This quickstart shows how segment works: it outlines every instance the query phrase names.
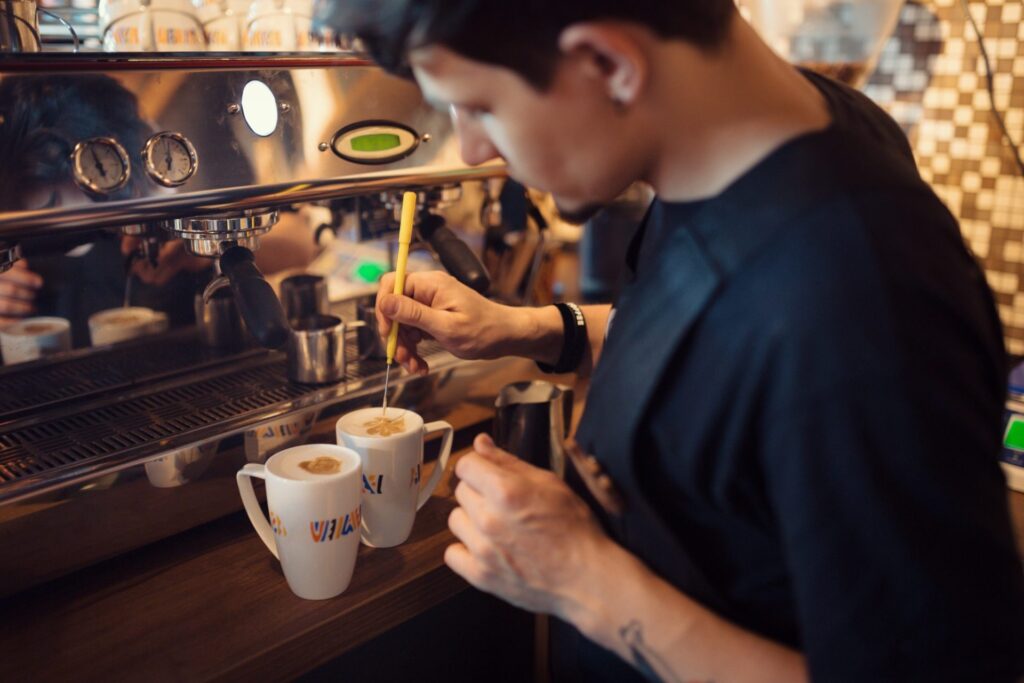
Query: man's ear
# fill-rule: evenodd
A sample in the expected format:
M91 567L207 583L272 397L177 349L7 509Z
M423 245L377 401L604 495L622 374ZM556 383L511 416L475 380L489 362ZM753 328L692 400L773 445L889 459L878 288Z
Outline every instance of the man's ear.
M635 36L619 22L584 22L569 26L560 34L559 47L565 56L575 55L582 60L588 74L603 81L603 86L610 100L618 106L627 107L636 101L646 84L649 74L649 57Z

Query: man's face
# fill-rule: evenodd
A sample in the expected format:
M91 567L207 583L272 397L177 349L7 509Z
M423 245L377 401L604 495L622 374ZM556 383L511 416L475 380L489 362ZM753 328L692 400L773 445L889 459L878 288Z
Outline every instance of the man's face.
M582 221L623 192L643 171L643 143L628 116L618 111L592 73L570 56L561 60L551 86L542 93L509 69L469 60L443 47L431 46L413 51L411 59L416 77L427 99L437 106L450 106L464 161L472 166L496 158L504 158L511 176L526 185L552 194L565 219Z

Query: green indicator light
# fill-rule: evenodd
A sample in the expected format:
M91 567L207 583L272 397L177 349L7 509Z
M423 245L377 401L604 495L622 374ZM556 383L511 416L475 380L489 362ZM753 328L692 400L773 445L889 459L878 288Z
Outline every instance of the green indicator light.
M376 134L368 134L357 136L351 139L351 146L353 150L361 152L373 152L390 150L400 146L400 139L398 135L387 133L378 133Z
M1004 445L1012 450L1024 451L1024 420L1014 417L1010 422L1004 438Z
M374 283L378 282L384 273L387 272L385 267L375 262L363 262L358 265L355 270L355 278L367 283Z

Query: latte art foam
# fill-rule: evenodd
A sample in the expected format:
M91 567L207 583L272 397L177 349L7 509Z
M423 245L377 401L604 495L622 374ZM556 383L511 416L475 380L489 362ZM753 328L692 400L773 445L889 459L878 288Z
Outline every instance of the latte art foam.
M342 432L357 437L384 438L400 436L421 430L423 423L421 418L414 412L399 408L388 407L386 413L379 407L356 410L343 416L339 421L339 428Z
M383 437L390 436L405 431L405 421L403 416L392 418L382 416L370 419L362 425L368 434Z

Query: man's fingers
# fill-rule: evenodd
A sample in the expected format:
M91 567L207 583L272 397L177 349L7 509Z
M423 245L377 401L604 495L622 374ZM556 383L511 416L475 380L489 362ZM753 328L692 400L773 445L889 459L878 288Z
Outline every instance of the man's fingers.
M152 285L157 284L158 270L146 261L139 260L134 262L131 269L131 273L137 277L141 282Z
M527 464L514 455L497 447L490 435L485 433L479 433L474 440L474 449L477 454L499 466L514 469L518 469Z
M0 315L5 315L11 317L22 317L32 313L35 309L33 302L20 299L0 297Z
M19 303L32 302L36 296L36 291L11 281L6 280L0 280L0 300L5 300L14 303Z
M458 503L472 521L479 526L482 524L486 527L485 519L491 513L488 509L488 503L481 493L476 490L470 485L464 482L460 481L455 490L454 495Z
M456 507L450 514L448 520L449 528L459 541L461 541L472 554L479 558L485 557L490 551L488 542L462 507Z
M408 325L425 331L437 337L443 323L442 312L436 310L407 296L398 296L391 294L385 294L378 297L378 308L388 321L397 321L403 325Z
M403 327L400 327L399 335L404 338L404 342L411 348L415 348L422 339L424 334L420 330L407 326Z
M120 248L122 256L126 256L136 251L140 246L142 241L140 237L134 236L123 236L121 242Z
M43 284L43 278L38 274L30 270L26 262L20 259L8 270L0 275L0 280L11 283L33 290L39 289ZM30 295L34 296L34 292Z
M491 503L504 507L516 505L515 501L522 489L522 474L515 465L503 460L499 462L492 458L473 451L459 459L455 471L461 482L474 489Z
M419 354L400 343L397 347L394 360L405 368L410 374L423 374L428 368L428 364Z
M481 565L463 543L454 543L446 548L443 559L449 568L476 588L487 590L487 574Z

